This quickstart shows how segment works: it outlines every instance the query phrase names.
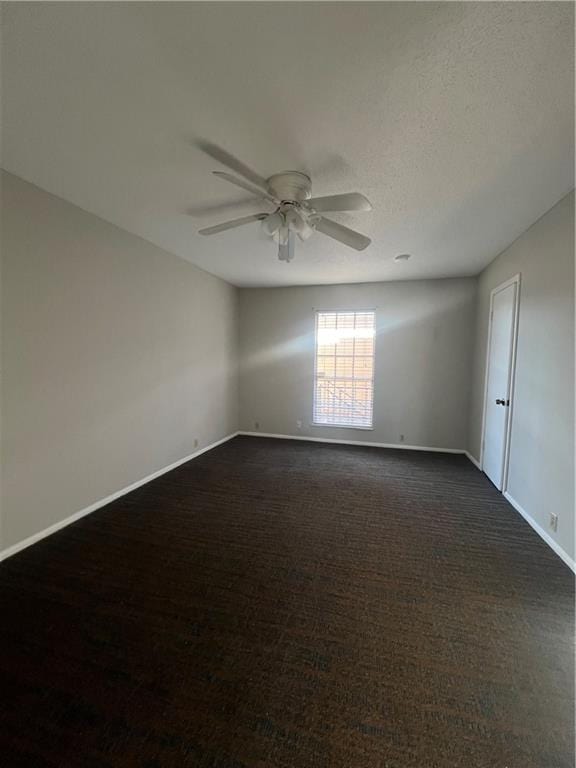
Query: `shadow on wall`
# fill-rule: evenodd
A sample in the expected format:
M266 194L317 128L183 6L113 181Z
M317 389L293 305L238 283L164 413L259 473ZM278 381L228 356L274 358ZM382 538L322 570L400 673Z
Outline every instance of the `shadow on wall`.
M470 367L472 356L472 348L470 343L469 306L462 304L424 318L401 324L393 324L383 333L379 331L377 353L380 357L376 364L375 397L375 419L382 420L385 430L395 436L395 443L403 433L408 443L413 441L412 436L417 436L415 443L432 446L452 443L456 447L465 446L468 407L470 396Z

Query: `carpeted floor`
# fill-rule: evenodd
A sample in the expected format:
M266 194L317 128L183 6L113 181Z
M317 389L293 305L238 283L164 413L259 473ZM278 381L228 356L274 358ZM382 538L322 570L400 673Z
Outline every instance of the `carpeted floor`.
M145 486L6 561L2 566L0 644L1 691L0 760L8 768L78 767L313 768L571 768L574 764L573 575L464 456L239 437Z

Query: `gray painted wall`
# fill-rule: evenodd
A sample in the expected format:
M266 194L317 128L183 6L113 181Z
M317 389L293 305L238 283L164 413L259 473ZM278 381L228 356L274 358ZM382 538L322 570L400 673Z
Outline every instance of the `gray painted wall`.
M159 469L193 452L195 438L202 448L237 429L237 290L174 256L6 173L2 175L2 275L3 279L2 358L2 501L3 533L1 549L9 547Z
M240 424L242 430L253 431L256 420L261 432L400 444L403 433L405 444L463 449L467 443L476 279L459 279L264 289L240 289L241 374L240 379ZM374 431L311 426L313 389L315 326L315 309L372 309L376 309L377 337L376 346ZM304 424L300 431L295 424L300 419Z
M479 278L473 389L471 407L469 451L476 458L480 457L486 354L491 290L517 273L521 273L519 328L508 491L518 504L546 531L552 536L570 557L574 557L574 193L570 193L540 219L489 265ZM559 515L558 533L549 530L548 517L551 510Z

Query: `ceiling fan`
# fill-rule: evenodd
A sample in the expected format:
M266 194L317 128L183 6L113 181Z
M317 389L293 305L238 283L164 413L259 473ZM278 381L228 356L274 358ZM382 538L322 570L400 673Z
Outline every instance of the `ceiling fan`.
M327 212L358 211L370 211L373 207L366 197L357 192L315 198L311 197L311 178L304 173L296 171L287 171L275 174L266 179L260 176L230 154L216 145L206 142L198 142L198 146L207 154L239 175L238 176L222 171L213 171L214 175L249 192L257 198L274 206L274 210L245 216L199 230L200 235L212 235L259 220L264 231L278 243L278 259L288 262L294 258L295 237L305 240L317 231L359 251L363 250L372 242L369 238L320 214Z

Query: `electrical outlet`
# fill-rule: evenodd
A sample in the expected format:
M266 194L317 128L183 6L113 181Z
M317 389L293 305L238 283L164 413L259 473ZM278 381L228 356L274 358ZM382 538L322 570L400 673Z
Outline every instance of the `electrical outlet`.
M198 447L199 443L198 439L194 439L193 447L196 448Z
M255 421L254 424L254 428L255 430L259 430L260 428L260 423L257 421Z
M554 513L550 513L549 520L549 526L551 530L555 532L557 531L558 523L558 515Z
M296 422L297 429L302 429L302 425L303 423L301 419L298 419Z
M400 436L400 442L404 442L405 437L402 433Z

